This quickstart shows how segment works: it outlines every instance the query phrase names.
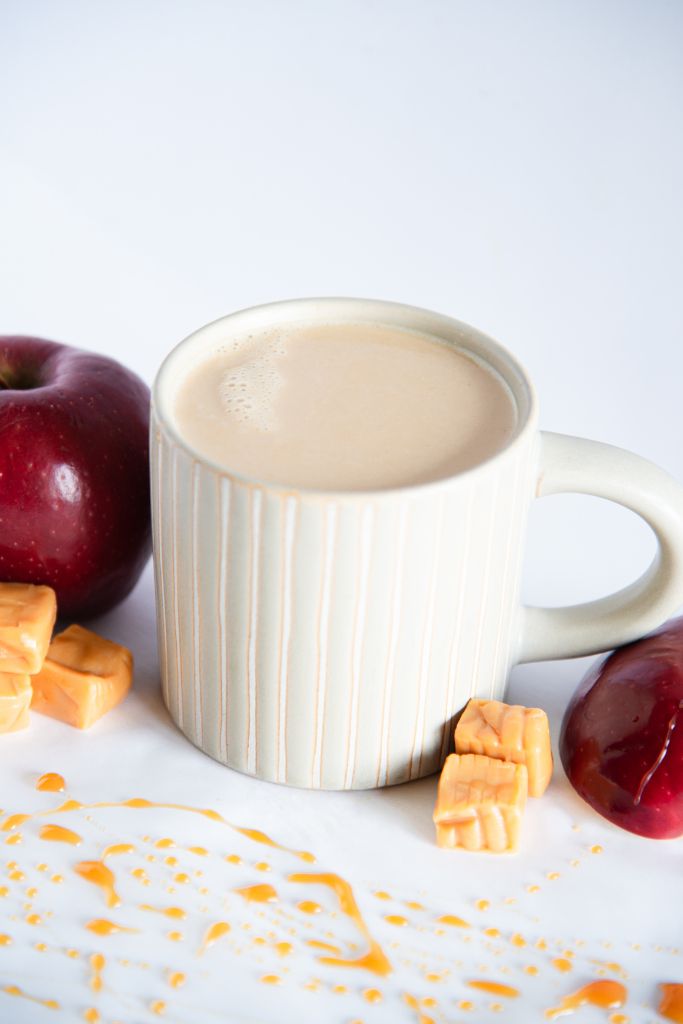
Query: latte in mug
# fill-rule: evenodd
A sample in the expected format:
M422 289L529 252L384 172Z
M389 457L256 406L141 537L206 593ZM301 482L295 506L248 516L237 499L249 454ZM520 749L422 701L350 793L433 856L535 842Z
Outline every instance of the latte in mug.
M195 450L231 472L267 483L314 490L355 491L399 488L452 476L485 461L503 448L515 432L518 412L505 381L477 358L429 335L380 324L332 322L264 330L230 339L205 356L187 376L177 394L174 411L178 429Z

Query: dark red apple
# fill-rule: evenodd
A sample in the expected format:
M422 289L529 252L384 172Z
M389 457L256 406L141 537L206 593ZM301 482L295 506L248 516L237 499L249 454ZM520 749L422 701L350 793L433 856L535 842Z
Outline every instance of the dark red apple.
M109 358L35 337L0 337L0 580L50 584L57 592L59 616L85 618L101 613L122 600L136 583L151 551L148 451L149 389L137 376Z
M676 618L647 637L617 650L589 672L580 685L565 713L560 734L560 756L570 781L580 796L607 819L629 831L652 838L672 838L683 835L683 618Z

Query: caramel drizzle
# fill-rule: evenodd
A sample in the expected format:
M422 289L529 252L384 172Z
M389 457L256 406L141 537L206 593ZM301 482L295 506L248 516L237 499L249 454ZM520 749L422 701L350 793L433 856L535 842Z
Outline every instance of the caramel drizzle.
M85 928L94 933L101 936L106 936L121 933L137 933L139 929L132 928L123 926L106 919L94 919L86 923Z
M563 998L560 1004L556 1007L546 1010L545 1015L547 1019L553 1020L588 1004L604 1009L619 1009L627 999L627 990L621 983L611 980L603 980L590 983L577 991Z
M59 842L65 843L76 846L80 845L82 841L81 836L69 829L58 825L46 824L40 828L39 838L46 841Z
M231 930L229 923L224 921L220 921L211 925L206 932L201 946L198 951L198 955L202 955L205 951Z
M74 869L77 874L86 881L102 888L108 908L114 908L121 905L121 900L114 888L115 880L113 873L102 861L84 861L77 864Z
M64 779L59 773L49 772L40 776L35 785L35 789L39 791L52 792L63 792L66 784Z
M286 852L308 863L315 863L314 855L306 851L295 850L278 843L265 833L259 830L235 825L214 810L198 808L190 805L162 802L154 802L141 798L132 798L126 801L84 803L74 800L68 800L53 810L41 811L30 814L14 814L5 819L0 830L6 832L13 831L26 821L51 814L64 813L85 809L131 808L136 809L160 809L177 810L201 816L222 825L256 843L268 846Z
M662 747L657 757L651 766L643 776L641 780L634 798L634 806L639 805L646 787L648 786L654 775L666 756L677 721L679 713L683 710L683 700L680 700L678 708L669 720L667 730Z
M501 983L484 980L471 980L466 983L470 988L506 998L517 998L520 994L519 989Z
M234 892L239 895L248 902L255 902L259 903L274 902L278 901L278 894L272 885L266 884L259 884L235 889Z
M288 876L288 881L293 883L323 885L331 889L337 897L340 910L352 920L368 944L369 948L366 954L356 959L348 959L330 955L317 957L320 963L336 966L364 969L381 976L385 976L392 972L392 967L381 947L373 938L366 923L359 910L350 884L338 875L333 873L295 873Z
M14 985L4 985L1 991L10 996L23 998L43 1006L50 1009L56 1010L60 1010L60 1005L56 1000L48 999L43 999L30 995L18 986Z

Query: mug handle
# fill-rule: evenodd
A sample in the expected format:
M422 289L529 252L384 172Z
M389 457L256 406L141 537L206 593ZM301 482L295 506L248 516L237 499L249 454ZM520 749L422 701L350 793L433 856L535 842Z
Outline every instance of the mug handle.
M658 541L658 549L649 568L632 584L606 597L585 603L558 608L522 607L519 658L520 663L590 655L630 642L660 626L683 600L683 488L672 477L649 461L626 450L595 441L549 432L541 432L541 451L536 497L559 493L583 493L614 501L635 512L650 525Z

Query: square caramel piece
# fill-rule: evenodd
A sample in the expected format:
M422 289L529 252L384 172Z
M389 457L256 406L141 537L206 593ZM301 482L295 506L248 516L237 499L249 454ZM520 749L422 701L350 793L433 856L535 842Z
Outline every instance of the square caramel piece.
M509 705L499 701L471 699L462 714L455 730L455 749L458 754L482 754L505 761L526 765L528 772L528 788L530 797L540 797L545 791L552 777L553 763L547 714L541 708L529 708L519 705Z
M56 618L57 609L55 592L50 587L21 583L4 583L0 584L0 672L15 674L34 674L39 671L46 653Z
M0 673L0 733L17 731L27 727L29 723L29 707L31 702L32 690L29 674Z
M33 692L32 709L82 729L88 728L99 718L118 704L128 692L132 681L133 659L129 650L78 625L72 625L53 639L41 670L33 679Z
M436 840L439 847L450 848L460 847L471 851L483 851L502 852L516 849L518 845L521 819L527 797L527 770L525 766L474 754L452 754L447 758L439 780L437 801L433 816L436 827Z

